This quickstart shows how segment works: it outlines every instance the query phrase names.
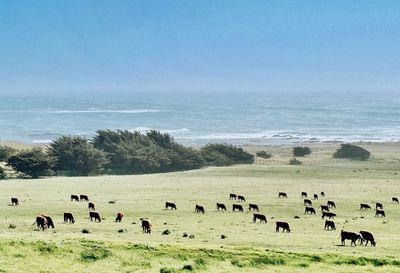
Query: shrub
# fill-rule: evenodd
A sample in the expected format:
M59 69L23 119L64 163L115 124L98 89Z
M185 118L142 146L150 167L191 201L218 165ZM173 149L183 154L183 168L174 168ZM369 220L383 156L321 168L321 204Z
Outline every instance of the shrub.
M307 155L311 154L312 151L311 150L309 147L294 147L293 150L293 155L297 157L303 157Z
M333 157L338 158L344 158L360 160L368 160L371 154L370 152L358 146L350 144L341 144L341 145L333 155Z
M168 268L164 267L160 269L160 273L176 273L177 271L177 270L173 268Z
M104 259L110 256L111 254L111 252L107 249L101 246L97 246L93 245L90 249L87 249L81 252L80 256L82 261L87 262L95 262L95 261Z
M16 154L17 154L18 151L15 149L9 146L0 146L0 161L6 161L12 156Z
M7 165L11 166L15 170L31 178L37 178L40 176L44 176L53 175L53 171L52 169L53 163L50 157L40 148L32 148L34 149L21 151L15 155L10 157L7 161Z
M242 148L227 144L208 144L201 149L201 153L208 165L217 166L228 166L236 164L252 164L254 161L254 157L251 153L245 152Z
M0 179L5 179L6 178L6 174L3 168L0 167Z
M256 154L257 157L268 159L272 157L273 157L273 155L269 153L268 153L265 151L258 151Z
M302 161L295 159L297 158L292 158L289 162L290 165L302 165Z

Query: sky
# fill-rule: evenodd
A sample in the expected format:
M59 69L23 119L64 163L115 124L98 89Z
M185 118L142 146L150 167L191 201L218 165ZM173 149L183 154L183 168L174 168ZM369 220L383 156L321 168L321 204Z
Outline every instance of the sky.
M296 0L256 1L216 0L123 1L79 0L57 1L0 0L0 94L17 93L26 94L97 93L168 91L197 92L209 91L216 92L287 92L372 92L378 94L385 91L396 92L400 91L400 1L339 0L331 1Z

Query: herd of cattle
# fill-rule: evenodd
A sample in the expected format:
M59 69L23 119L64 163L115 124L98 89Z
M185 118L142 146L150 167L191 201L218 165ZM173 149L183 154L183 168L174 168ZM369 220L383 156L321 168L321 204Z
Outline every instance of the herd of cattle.
M376 246L376 242L372 233L365 231L360 231L359 233L342 230L340 234L341 244L344 245L346 240L351 240L350 245L355 245L358 240L362 246L364 242L366 247L369 242L371 246ZM324 230L336 230L336 226L333 220L337 215L329 210L336 209L336 203L329 199L325 205L319 205L321 211L322 217L325 221ZM89 218L92 223L92 221L100 223L102 219L100 215L95 209L95 204L89 201L88 195L76 195L72 194L70 200L78 202L88 202ZM39 230L44 230L48 228L55 228L54 222L50 216L42 214L37 216L33 225L36 224ZM267 223L267 218L264 214L260 214L259 205L252 203L248 203L248 211L253 212L253 223L256 223L258 219L260 223ZM245 212L242 203L247 202L244 196L231 193L228 199L240 202L232 204L232 212ZM316 211L313 207L313 202L309 199L306 192L301 192L305 209L304 213L310 215L315 215ZM152 229L152 225L149 219L145 218L140 218L142 231L150 234ZM286 222L276 221L276 233L282 228L282 232L291 232L290 225ZM387 217L383 208L383 204L377 202L375 208L375 217ZM72 212L64 212L64 223L75 224L75 218ZM172 202L165 202L165 209L177 210L176 204ZM205 208L203 205L195 204L195 212L205 214ZM228 207L223 203L216 203L216 207L217 211L226 211ZM124 216L124 212L118 212L114 222L121 222ZM371 206L364 203L360 203L360 210L372 210ZM317 201L319 197L325 197L325 193L320 191L320 194L313 194L313 199ZM11 200L11 206L19 206L19 201L14 196ZM289 198L286 192L278 192L278 198ZM392 197L392 203L399 203L398 197ZM295 218L299 218L297 215Z

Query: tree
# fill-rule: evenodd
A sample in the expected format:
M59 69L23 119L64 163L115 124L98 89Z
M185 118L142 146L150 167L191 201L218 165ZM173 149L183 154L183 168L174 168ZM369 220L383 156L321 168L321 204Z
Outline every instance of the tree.
M1 166L0 169L0 179L5 179L6 178L6 174L3 168Z
M299 157L303 157L307 155L311 154L312 151L311 150L309 147L294 147L293 150L293 155Z
M355 145L349 144L341 144L341 145L333 155L333 157L338 158L344 158L360 160L366 160L370 158L371 153L361 147Z
M11 156L15 155L18 151L15 149L9 146L0 146L0 161L7 161Z
M256 156L262 158L268 159L274 156L272 154L265 151L258 151L257 153L256 151Z
M51 158L40 148L34 148L30 150L24 150L19 152L15 155L11 156L7 161L7 165L11 166L14 170L23 174L31 178L37 178L41 176L45 176L52 175L54 173L52 169L53 164Z
M201 149L201 153L208 165L219 166L227 166L237 164L252 164L254 161L254 155L246 152L241 148L228 144L208 144Z

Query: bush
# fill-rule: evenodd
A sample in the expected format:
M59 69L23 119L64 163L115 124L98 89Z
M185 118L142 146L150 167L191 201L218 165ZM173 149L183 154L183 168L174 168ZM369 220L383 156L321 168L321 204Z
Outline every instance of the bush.
M341 145L333 155L333 157L338 158L343 158L361 160L368 160L371 154L370 152L358 146L350 144L341 144Z
M297 157L303 157L307 155L311 154L312 151L311 150L309 147L294 147L293 150L293 155Z
M273 157L273 155L269 153L268 153L265 151L258 151L256 154L257 157L268 159L272 157Z
M82 251L80 255L81 261L86 262L93 262L104 259L110 256L111 254L111 252L109 250L102 246L98 246L94 245L89 249L85 249L87 250Z
M6 174L3 168L0 167L0 179L5 179L6 178Z
M252 164L254 161L254 157L251 153L246 152L241 148L228 144L209 144L202 148L201 149L201 153L207 164L213 166L228 166L236 164Z
M295 159L297 158L292 158L289 162L290 165L302 165L302 161Z
M9 146L0 146L0 161L7 161L11 156L16 155L18 151L15 149Z
M15 155L10 157L7 161L7 165L11 166L14 170L23 174L31 178L37 178L40 176L44 176L53 175L54 173L52 169L53 163L52 159L40 148L32 148L34 149L21 151Z

